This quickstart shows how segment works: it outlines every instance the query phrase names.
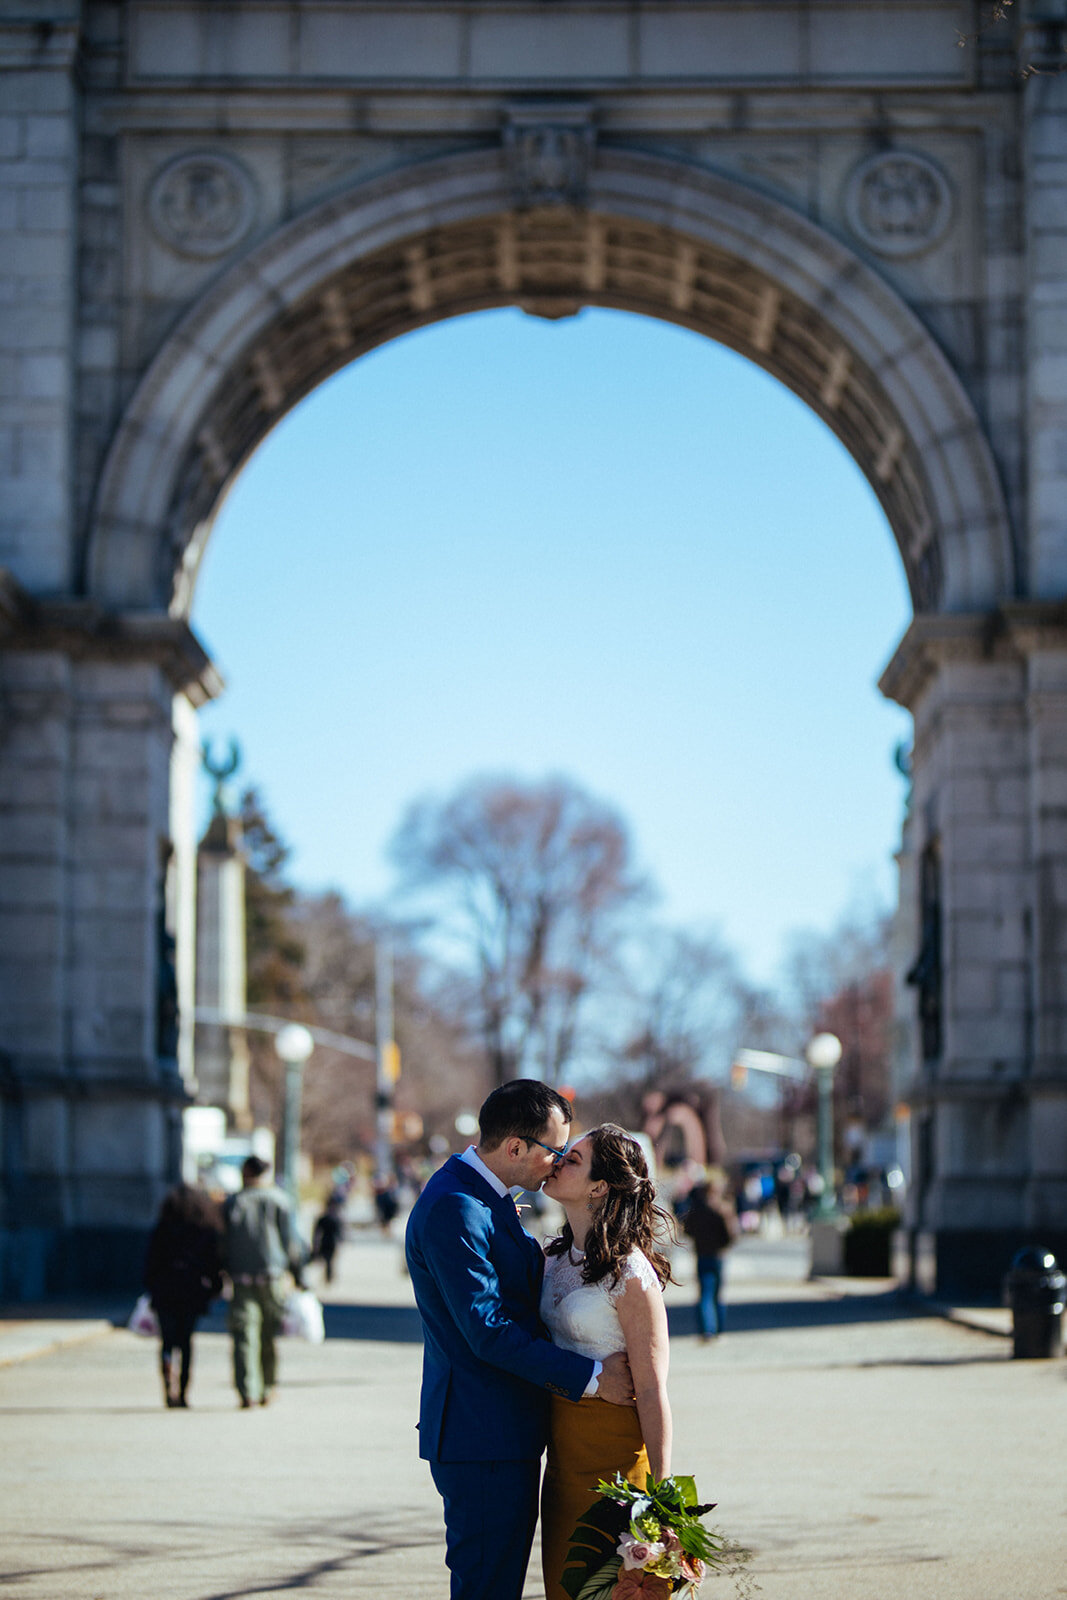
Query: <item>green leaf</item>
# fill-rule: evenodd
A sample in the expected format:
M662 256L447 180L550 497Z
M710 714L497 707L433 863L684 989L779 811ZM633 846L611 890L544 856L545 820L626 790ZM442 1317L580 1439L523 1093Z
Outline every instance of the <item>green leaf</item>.
M616 1583L621 1565L621 1558L616 1556L607 1562L585 1582L584 1586L579 1591L573 1600L608 1600Z
M620 1535L628 1525L630 1520L629 1509L609 1500L600 1499L594 1503L580 1519L572 1535L572 1543L577 1540L596 1549L605 1539L614 1547Z
M686 1554L708 1561L713 1561L717 1552L721 1547L721 1542L700 1524L696 1523L677 1530L680 1543Z
M592 1574L603 1568L609 1559L617 1559L616 1552L619 1536L629 1525L629 1508L617 1505L613 1500L601 1498L580 1518L571 1537L570 1548L560 1584L572 1600L577 1600L580 1592Z
M694 1478L690 1476L683 1476L673 1479L681 1496L682 1504L689 1508L695 1506L697 1501L697 1492Z

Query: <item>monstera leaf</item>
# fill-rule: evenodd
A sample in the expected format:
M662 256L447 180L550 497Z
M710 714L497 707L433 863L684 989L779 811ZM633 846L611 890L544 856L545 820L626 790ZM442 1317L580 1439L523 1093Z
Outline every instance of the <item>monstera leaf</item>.
M596 1501L579 1521L571 1538L569 1553L561 1580L562 1587L572 1600L599 1600L601 1589L585 1591L597 1579L606 1579L611 1566L611 1580L603 1594L607 1596L614 1585L620 1564L617 1552L619 1536L629 1525L629 1508L603 1498Z

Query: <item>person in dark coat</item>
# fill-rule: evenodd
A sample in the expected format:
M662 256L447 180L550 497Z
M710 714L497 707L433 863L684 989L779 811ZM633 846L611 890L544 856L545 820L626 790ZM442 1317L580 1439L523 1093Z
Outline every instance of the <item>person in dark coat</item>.
M737 1239L739 1227L735 1209L725 1196L725 1186L720 1179L713 1178L693 1186L681 1219L682 1228L695 1246L699 1287L697 1311L701 1337L705 1342L723 1332L724 1318L720 1298L722 1275L722 1254Z
M182 1182L166 1196L148 1245L143 1282L159 1320L161 1335L161 1366L166 1406L186 1408L192 1360L192 1340L196 1323L222 1288L222 1218L218 1207L205 1192Z
M343 1236L344 1227L343 1214L343 1202L332 1195L325 1209L315 1223L312 1241L312 1256L323 1261L325 1273L325 1279L328 1284L333 1281L333 1267L334 1255Z

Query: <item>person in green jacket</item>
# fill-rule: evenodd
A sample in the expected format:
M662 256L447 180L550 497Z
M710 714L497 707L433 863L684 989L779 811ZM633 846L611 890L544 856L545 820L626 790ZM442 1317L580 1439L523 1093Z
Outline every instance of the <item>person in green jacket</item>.
M224 1203L224 1264L233 1287L230 1315L235 1383L242 1408L268 1404L276 1383L277 1371L275 1340L280 1331L285 1305L287 1272L302 1287L302 1271L308 1255L296 1229L289 1196L269 1182L269 1164L251 1155L242 1165L243 1188Z

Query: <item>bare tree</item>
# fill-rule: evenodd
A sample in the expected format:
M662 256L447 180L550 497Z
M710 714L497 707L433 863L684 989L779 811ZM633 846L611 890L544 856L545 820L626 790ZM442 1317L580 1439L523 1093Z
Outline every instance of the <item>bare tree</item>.
M786 990L804 1038L817 1029L824 1001L841 990L889 966L890 916L878 906L848 911L829 934L809 930L796 932L791 937L786 964Z
M416 1113L426 1137L437 1134L452 1138L456 1113L477 1108L486 1091L484 1065L453 1001L449 976L408 944L402 929L389 928L394 954L394 1023L403 1068L393 1096L400 1129L407 1114ZM304 982L310 1014L320 1026L373 1043L375 1036L375 952L383 927L372 917L353 911L338 894L297 897L292 915L304 950ZM373 1147L376 1127L375 1066L321 1046L305 1078L304 1141L317 1161L332 1163Z
M788 971L790 984L803 1039L825 1029L839 1036L843 1048L842 1061L834 1076L835 1134L840 1145L847 1126L873 1131L885 1123L891 1109L891 1051L893 1016L893 983L889 948L890 918L878 909L847 914L830 934L807 933L794 935Z
M617 1062L644 1090L673 1088L701 1077L724 1077L736 1042L743 988L735 957L715 934L653 927L635 941L628 953L629 983L628 1028L613 1053Z
M373 1044L375 1037L375 947L381 928L373 917L354 911L338 893L304 894L291 885L285 871L289 850L277 832L259 793L253 789L242 800L248 890L247 949L250 1002L255 1009L286 1016ZM393 1099L398 1114L417 1113L425 1134L453 1137L456 1112L475 1109L486 1091L484 1064L452 999L449 978L395 930L395 1030L401 1050L402 1074ZM372 1149L376 1134L375 1065L319 1045L304 1079L302 1142L317 1164L332 1164ZM250 1088L255 1121L278 1126L281 1118L282 1070L271 1035L252 1031L249 1036L252 1061Z
M597 1111L650 1131L670 1160L671 1141L663 1125L676 1120L668 1108L684 1101L704 1125L708 1159L722 1159L724 1134L726 1148L734 1149L773 1141L767 1129L777 1121L773 1112L755 1106L730 1088L729 1070L739 1044L781 1049L780 1037L789 1027L770 994L753 988L744 978L735 956L716 932L653 927L640 933L627 950L628 985L624 1003L624 1028L605 1048L610 1076L585 1096Z
M444 800L425 798L411 805L393 841L391 854L399 870L401 893L420 895L438 911L437 925L472 978L472 997L477 1027L495 1083L529 1073L556 1084L576 1049L583 1007L596 983L608 968L618 937L622 912L640 896L643 886L633 870L628 832L618 813L564 777L532 784L509 778L476 778Z

